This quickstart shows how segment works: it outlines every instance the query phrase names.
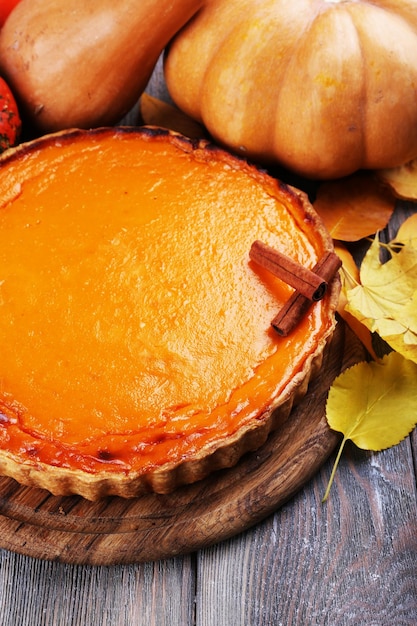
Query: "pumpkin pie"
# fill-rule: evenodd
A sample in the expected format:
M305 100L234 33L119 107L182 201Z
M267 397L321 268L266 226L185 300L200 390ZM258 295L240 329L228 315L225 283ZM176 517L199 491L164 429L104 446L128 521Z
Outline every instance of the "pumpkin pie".
M237 463L241 455L262 445L270 431L289 418L293 404L305 393L310 379L318 371L324 347L333 334L339 285L337 279L331 282L323 298L313 303L291 333L280 337L270 322L295 289L249 258L252 243L258 239L306 268L313 268L333 243L304 194L207 142L153 127L64 131L35 140L5 153L0 160L0 473L26 485L44 488L56 495L77 494L92 500L111 495L134 497L146 492L165 493Z

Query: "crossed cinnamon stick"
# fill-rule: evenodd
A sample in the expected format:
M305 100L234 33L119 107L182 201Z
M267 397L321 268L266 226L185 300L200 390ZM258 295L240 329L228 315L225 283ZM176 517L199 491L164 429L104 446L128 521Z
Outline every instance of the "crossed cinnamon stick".
M294 292L271 322L272 327L282 336L287 336L297 325L305 314L312 303L323 298L327 290L328 283L333 279L336 273L340 268L342 263L339 257L332 251L327 251L311 271L289 257L281 253L277 250L257 240L252 244L249 254L251 259L294 288Z

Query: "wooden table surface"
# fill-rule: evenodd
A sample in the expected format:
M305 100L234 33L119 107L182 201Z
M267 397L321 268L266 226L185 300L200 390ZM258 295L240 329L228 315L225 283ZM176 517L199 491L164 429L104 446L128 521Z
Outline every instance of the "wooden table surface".
M360 450L350 444L345 449L329 499L325 504L321 503L334 459L333 454L313 478L286 504L257 525L233 538L191 554L155 562L116 566L81 566L41 560L0 549L0 626L165 626L415 626L417 622L417 497L416 492L417 436L415 432L399 445L377 454ZM151 82L151 94L161 95L159 85ZM406 212L417 210L414 205L401 205Z

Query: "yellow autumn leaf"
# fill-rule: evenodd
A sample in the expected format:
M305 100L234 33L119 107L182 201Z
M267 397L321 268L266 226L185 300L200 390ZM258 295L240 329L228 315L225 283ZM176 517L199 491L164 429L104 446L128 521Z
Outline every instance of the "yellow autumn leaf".
M354 287L346 292L347 302L345 309L353 315L371 331L379 334L393 349L417 363L417 249L410 245L404 245L399 248L391 244L391 258L385 263L381 263L379 256L380 244L377 235L363 260L360 270L360 284Z
M405 220L401 225L398 231L394 241L396 243L400 243L412 246L417 249L417 213L416 213Z
M342 261L342 266L340 274L341 278L341 287L337 310L339 314L363 344L372 358L376 360L378 358L374 350L371 333L369 329L346 309L347 301L347 291L358 285L360 281L358 268L353 257L346 247L337 242L334 247L336 253Z
M385 184L389 185L389 186L398 197L412 200L417 199L417 159L415 159L399 167L380 170L377 173L378 178Z
M379 451L396 445L411 433L417 422L417 364L403 357L399 353L393 352L378 362L361 362L351 367L336 378L330 389L326 405L326 416L330 428L343 434L343 438L337 455L323 501L327 499L345 443L350 440L362 449Z
M378 451L388 448L397 444L411 432L417 423L417 364L392 351L379 361L361 362L351 367L336 378L329 392L326 408L327 421L333 430L343 433L345 439L349 439L362 449Z
M394 210L395 204L394 197L386 187L370 172L361 172L342 179L331 181L327 181L319 187L314 205L315 210L320 216L333 238L344 241L356 241L373 234L386 226Z

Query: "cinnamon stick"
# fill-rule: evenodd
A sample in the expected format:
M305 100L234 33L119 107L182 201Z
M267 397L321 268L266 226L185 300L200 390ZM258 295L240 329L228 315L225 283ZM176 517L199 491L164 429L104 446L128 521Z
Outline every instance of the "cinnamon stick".
M271 323L272 327L282 336L287 336L298 324L306 313L312 302L312 301L299 291L295 291L287 301ZM312 271L328 283L332 280L342 264L340 258L333 252L328 252L317 262Z
M325 294L327 288L327 284L323 277L303 266L277 250L257 240L252 245L249 254L250 258L257 263L285 282L308 299L314 301L320 300Z

